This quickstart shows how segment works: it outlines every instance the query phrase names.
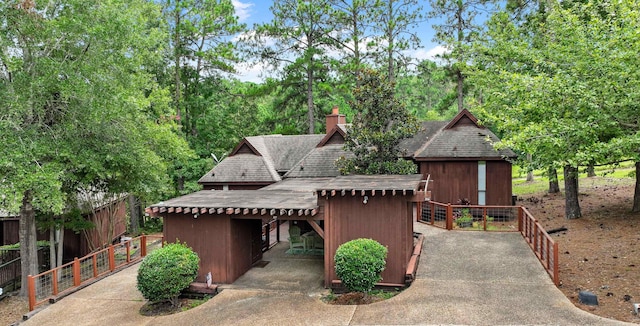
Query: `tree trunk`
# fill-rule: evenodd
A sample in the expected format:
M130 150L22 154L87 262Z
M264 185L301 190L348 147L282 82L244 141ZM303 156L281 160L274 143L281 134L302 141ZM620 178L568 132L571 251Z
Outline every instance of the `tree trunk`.
M463 13L464 9L463 4L460 0L458 3L457 1L458 6L456 14L457 20L457 41L458 49L461 49L464 38L464 28ZM459 67L456 68L457 88L457 95L458 113L464 109L464 91L463 93L464 78L462 72ZM458 64L462 64L463 58L457 57Z
M65 230L64 225L61 225L59 230L57 241L58 245L57 252L57 265L55 266L61 266L63 262L63 258L64 240L64 234ZM59 275L62 273L58 273Z
M388 42L387 48L388 72L388 81L393 83L395 80L395 62L393 57L394 39L394 32L392 27L387 23L386 29L387 33L386 38ZM394 16L393 5L393 1L388 1L388 22L391 22Z
M458 112L462 111L464 108L464 103L463 82L463 77L462 73L459 69L456 73L457 79L457 94Z
M136 236L139 232L139 225L140 215L139 206L136 198L134 195L130 195L128 199L129 201L130 223L130 232Z
M28 275L35 275L39 273L38 266L37 233L36 229L35 212L32 205L33 195L31 191L27 190L24 194L20 211L19 233L21 264L21 285L20 296L25 297L28 295Z
M181 66L181 61L180 34L179 30L181 22L181 13L178 7L178 1L176 1L175 17L174 36L174 61L175 69L174 73L175 91L174 95L175 105L177 117L180 117L181 113L180 107L181 95L181 76L180 72ZM178 124L182 124L181 120L177 120Z
M526 180L528 182L533 182L534 180L533 170L529 170L527 173ZM530 163L532 160L532 156L531 154L527 154L527 161Z
M567 219L575 219L581 217L581 213L578 196L578 168L568 165L564 166L565 198L565 214Z
M307 70L307 92L308 120L309 126L308 133L313 135L315 131L314 106L313 101L313 61L312 59Z
M556 169L553 167L549 167L548 170L549 186L548 193L559 193L560 191Z
M55 227L52 222L49 228L49 268L52 269L56 267L57 267L56 262L56 246Z
M587 167L587 177L594 177L596 176L594 164L592 163L590 163Z
M635 163L636 180L635 187L632 212L640 212L640 161Z

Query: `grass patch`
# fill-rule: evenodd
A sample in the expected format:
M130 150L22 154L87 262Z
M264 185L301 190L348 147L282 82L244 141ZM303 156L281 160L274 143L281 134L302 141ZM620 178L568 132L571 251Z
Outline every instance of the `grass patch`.
M633 161L616 167L606 166L596 168L596 177L592 178L587 177L586 171L582 171L579 175L579 187L590 187L605 186L611 183L614 178L617 184L635 184L634 174L635 168ZM527 182L524 177L514 177L512 190L514 195L526 195L544 192L548 191L549 182L547 177L542 173L538 174L534 173L534 182ZM562 170L558 170L558 180L561 192L564 188L564 178ZM514 171L519 168L514 166Z

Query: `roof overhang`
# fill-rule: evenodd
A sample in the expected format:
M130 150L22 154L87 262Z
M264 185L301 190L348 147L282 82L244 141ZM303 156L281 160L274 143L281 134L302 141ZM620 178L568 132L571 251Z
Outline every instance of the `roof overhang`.
M316 216L318 209L317 200L315 192L307 191L275 190L232 190L228 191L214 190L203 190L191 194L175 198L152 205L145 211L153 216L163 213L203 214L250 215L258 215L277 216L281 215L290 216L294 214L309 216Z

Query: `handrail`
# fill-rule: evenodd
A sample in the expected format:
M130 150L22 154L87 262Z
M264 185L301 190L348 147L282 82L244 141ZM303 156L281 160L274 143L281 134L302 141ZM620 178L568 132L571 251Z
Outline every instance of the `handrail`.
M75 258L73 261L36 275L28 275L28 288L29 310L33 311L37 305L53 300L56 296L73 292L83 285L98 278L112 273L124 266L137 262L147 255L149 248L149 238L159 238L162 245L163 236L147 235L140 236L108 247L80 258Z

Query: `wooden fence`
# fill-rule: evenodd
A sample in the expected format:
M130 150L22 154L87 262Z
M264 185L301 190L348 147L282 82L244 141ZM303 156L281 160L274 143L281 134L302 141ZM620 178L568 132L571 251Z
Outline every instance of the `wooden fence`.
M163 237L159 236L142 235L93 253L68 263L42 273L28 276L28 287L29 311L33 310L39 305L49 301L55 302L56 297L68 294L93 281L100 277L105 276L127 265L138 262L150 251L162 245Z
M491 206L469 205L454 205L428 201L423 204L420 220L431 225L449 230L456 230L469 231L476 230L487 231L520 232L556 285L560 284L559 278L558 245L547 233L527 209L521 206Z

